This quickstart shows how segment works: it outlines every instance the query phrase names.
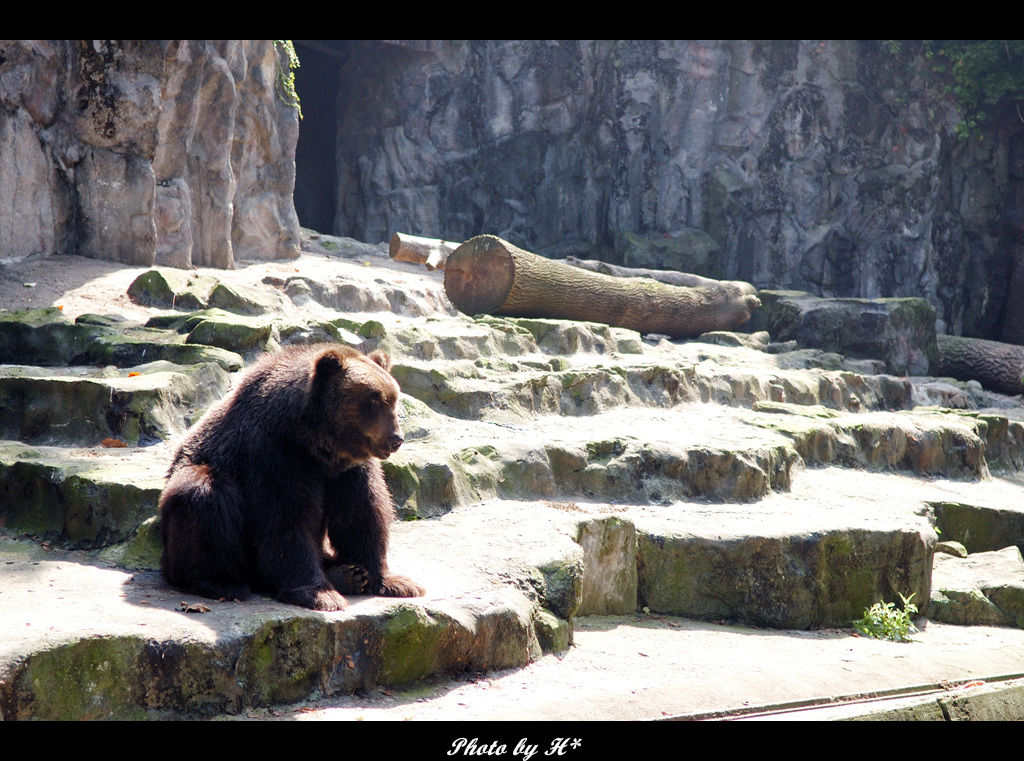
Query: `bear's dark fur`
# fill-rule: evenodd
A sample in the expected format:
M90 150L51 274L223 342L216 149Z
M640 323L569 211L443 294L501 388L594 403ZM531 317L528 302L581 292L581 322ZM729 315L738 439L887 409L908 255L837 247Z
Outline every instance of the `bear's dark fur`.
M342 345L326 344L286 349L263 358L240 377L235 387L190 430L175 456L159 504L164 576L171 585L210 597L245 600L253 589L287 602L319 610L341 610L348 604L340 592L404 597L424 595L424 590L410 579L389 573L386 559L393 506L378 459L387 459L404 441L397 417L398 385L389 372L391 359L381 351L365 354Z

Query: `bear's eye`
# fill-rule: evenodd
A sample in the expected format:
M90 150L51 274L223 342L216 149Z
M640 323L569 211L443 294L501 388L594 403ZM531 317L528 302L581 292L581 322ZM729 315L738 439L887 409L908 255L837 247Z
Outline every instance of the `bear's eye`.
M366 399L366 403L369 408L374 409L383 405L384 401L382 395L378 392L372 392Z

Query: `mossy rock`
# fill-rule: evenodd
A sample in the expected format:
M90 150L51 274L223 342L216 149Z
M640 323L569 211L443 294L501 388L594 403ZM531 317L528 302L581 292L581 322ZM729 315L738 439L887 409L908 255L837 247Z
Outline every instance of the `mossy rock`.
M198 322L185 339L187 344L200 344L226 350L245 356L252 356L259 353L277 351L280 347L279 334L274 324L268 321L258 321L235 316L231 319L204 319Z
M139 525L156 514L159 495L164 483L165 460L147 450L111 450L89 456L89 451L29 447L13 442L4 442L0 447L0 520L8 530L25 533L73 548L96 549L125 541L134 535Z
M161 360L184 366L214 362L229 372L241 369L245 363L239 354L227 349L206 345L186 343L184 337L164 331L141 328L136 330L121 332L107 332L93 335L85 350L63 364L113 365L119 367L132 367L154 361Z
M539 643L543 651L547 653L562 653L568 650L573 644L573 626L571 622L559 618L549 611L538 608L534 616L534 625Z
M96 336L104 332L103 328L91 325L73 323L58 307L41 309L19 310L0 310L0 363L45 366L59 366L71 363L72 359L86 351Z
M32 655L16 678L14 688L19 693L22 703L32 705L32 718L55 721L112 719L117 720L139 720L147 717L139 699L138 664L145 651L145 639L137 636L91 638L58 645L49 651Z
M455 507L466 503L468 490L462 470L452 459L443 455L439 461L431 462L423 460L423 453L419 451L414 456L400 452L382 463L383 471L399 516L402 520L433 517L445 514Z
M963 558L945 554L937 556L933 573L932 605L930 609L930 617L937 621L966 625L987 625L1024 627L1024 561L1018 548L1012 545L997 551L972 553Z
M820 298L804 292L763 290L757 293L762 302L764 326L776 342L795 340L799 345L860 359L872 359L884 361L889 372L896 375L927 375L931 367L937 367L938 353L935 328L935 310L926 300L918 298L882 298L876 299ZM753 329L763 327L757 323L749 326Z
M762 536L702 537L639 526L639 602L656 612L709 620L728 619L777 628L806 629L848 625L879 599L894 600L898 593L928 598L934 538L910 529L879 531L851 529L781 537Z
M944 540L960 542L970 554L1000 550L1009 545L1024 547L1024 509L950 501L929 502L934 511L937 525Z
M163 550L162 542L159 531L159 520L158 516L152 516L141 523L133 536L124 542L107 548L101 551L99 557L105 562L112 563L128 569L132 569L156 571L160 569Z
M130 446L153 444L183 432L206 407L225 393L229 384L227 373L215 362L185 368L164 361L123 369L47 371L41 368L18 366L0 366L0 437L39 444L57 444L67 446L95 446L110 437Z
M178 309L191 310L205 308L209 303L210 295L219 282L215 277L195 274L190 272L176 269L161 268L150 270L140 275L132 282L127 290L127 295L133 302L146 306L168 309Z
M305 698L321 684L334 665L334 637L329 621L314 615L301 615L267 621L254 631L243 647L235 667L236 675L242 686L244 702L249 705L262 706L291 702Z
M275 290L250 288L238 285L230 285L220 282L214 286L209 295L208 305L238 314L249 315L261 315L280 312L286 304L286 299L281 293Z

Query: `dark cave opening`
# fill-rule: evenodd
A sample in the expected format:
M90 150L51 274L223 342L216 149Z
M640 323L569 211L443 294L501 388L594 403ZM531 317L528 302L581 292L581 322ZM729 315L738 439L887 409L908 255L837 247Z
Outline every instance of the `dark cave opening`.
M298 143L296 149L296 184L294 194L294 202L301 226L327 234L333 234L335 211L337 207L337 172L336 167L337 131L337 104L339 71L348 57L348 42L343 40L293 40L301 64L295 72L295 87L300 99L303 117L300 123Z

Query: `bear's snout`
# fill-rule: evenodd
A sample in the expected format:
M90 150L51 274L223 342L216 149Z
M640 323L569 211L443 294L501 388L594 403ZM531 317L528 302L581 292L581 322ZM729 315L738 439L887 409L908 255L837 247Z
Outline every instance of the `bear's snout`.
M388 442L388 446L391 453L396 452L401 446L404 442L404 437L399 434L394 434L389 438Z

